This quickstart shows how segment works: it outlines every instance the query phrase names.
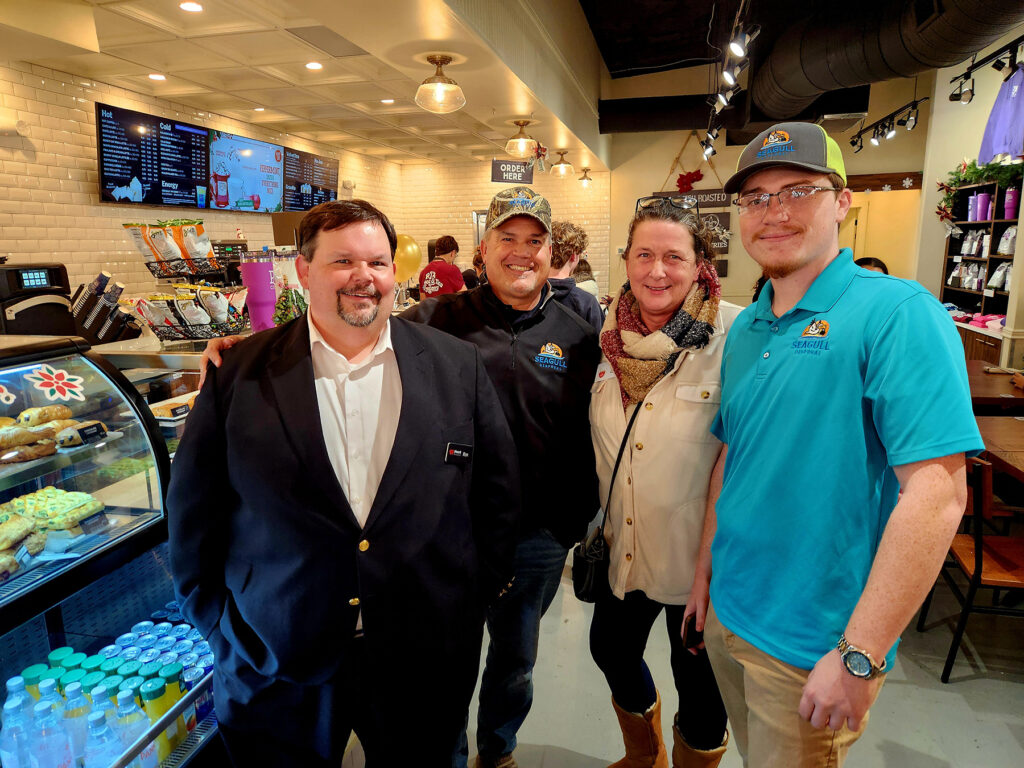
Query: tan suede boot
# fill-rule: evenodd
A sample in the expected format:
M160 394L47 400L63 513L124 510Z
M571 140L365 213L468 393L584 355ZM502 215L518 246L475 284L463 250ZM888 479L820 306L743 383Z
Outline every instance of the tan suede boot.
M654 705L643 714L626 712L612 699L613 706L621 728L626 753L624 758L612 764L609 768L668 768L668 755L662 738L661 717L661 698L658 694Z
M674 744L672 752L672 768L717 768L725 752L729 739L729 734L726 730L721 747L709 750L701 750L693 748L685 741L678 728L677 719L673 726L673 738Z

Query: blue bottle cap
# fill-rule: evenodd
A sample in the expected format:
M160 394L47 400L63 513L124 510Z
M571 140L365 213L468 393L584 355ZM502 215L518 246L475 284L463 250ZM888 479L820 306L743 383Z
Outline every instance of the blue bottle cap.
M172 637L179 639L186 639L186 637L192 630L192 626L186 623L182 623L174 626L168 634Z
M191 652L180 656L177 661L181 664L184 669L188 669L196 666L199 658L198 654Z
M171 649L177 641L173 638L168 636L160 637L154 644L153 647L161 652L165 652Z
M156 661L162 666L165 666L169 664L176 663L178 659L178 654L168 651L160 656Z
M180 655L194 651L193 650L194 642L187 640L179 640L171 647L170 651Z
M137 659L140 662L144 664L155 661L163 654L154 648L149 648L141 652Z
M139 637L139 635L135 633L126 633L116 638L115 643L122 648L124 648L135 645L135 644Z
M127 661L133 661L138 659L144 649L133 646L128 648L123 649L120 655Z
M133 645L142 650L153 647L159 638L156 634L148 633L139 637Z
M137 623L131 628L131 632L139 635L143 635L149 633L154 625L154 622L146 620Z
M155 636L162 637L168 634L171 630L173 626L168 620L155 625L151 631Z
M109 645L102 648L102 649L96 654L108 659L120 655L121 651L121 647L117 645Z

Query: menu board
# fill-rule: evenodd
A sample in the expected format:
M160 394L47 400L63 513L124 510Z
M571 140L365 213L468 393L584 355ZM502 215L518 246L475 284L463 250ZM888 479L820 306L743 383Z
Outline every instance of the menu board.
M284 166L283 170L284 188L283 204L285 211L306 211L314 206L337 198L339 167L339 161L285 147L284 152Z
M103 104L96 103L97 142L99 155L100 200L109 202L196 207L207 207L209 130L202 127Z
M212 130L210 134L209 156L210 190L208 207L227 210L277 212L282 211L283 146Z

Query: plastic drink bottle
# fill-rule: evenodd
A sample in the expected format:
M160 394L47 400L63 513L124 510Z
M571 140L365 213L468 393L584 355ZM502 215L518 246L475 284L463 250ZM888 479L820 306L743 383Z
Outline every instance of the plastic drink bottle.
M118 695L118 717L117 721L122 742L125 748L130 747L150 726L150 720L137 704L133 690L121 690ZM155 740L145 747L136 760L131 763L130 768L158 768L157 745Z
M93 688L90 694L92 699L93 711L103 711L111 723L116 722L116 708L111 691L117 692L116 686L112 689L108 687L105 683L101 684Z
M54 709L50 702L41 700L35 705L34 712L35 725L33 730L32 751L33 768L72 768L73 763L68 738Z
M183 670L180 664L174 663L162 667L159 672L159 677L165 681L167 694L172 698L169 706L173 706L184 696L185 692L181 678ZM172 749L181 744L187 736L187 728L183 713L175 722L177 727L176 734L172 736L169 728L167 732Z
M122 742L116 733L107 725L105 711L92 712L88 717L88 733L85 747L84 762L85 768L107 768L118 759L123 751Z
M83 693L81 683L76 681L69 684L65 687L66 701L63 717L63 724L69 739L73 757L79 765L83 759L88 728L87 718L92 710L92 706Z
M38 686L42 674L49 668L43 664L35 664L23 670L21 676L24 678L26 689L33 697L37 702L39 698Z
M32 720L32 710L36 701L30 694L27 689L25 681L22 676L16 676L11 678L6 683L7 695L6 702L16 698L21 701L27 725L30 725ZM6 723L6 717L4 717L2 722Z
M166 684L160 676L144 683L141 689L144 710L151 722L155 723L169 710L175 700L172 693L168 692ZM157 736L156 740L158 759L162 763L173 749L172 744L178 735L177 720Z
M24 716L23 697L32 698L28 693L16 694L5 703L3 711L4 730L0 733L0 763L6 768L31 768L31 748L30 721Z
M45 702L51 704L55 711L58 720L62 720L65 706L63 698L57 689L57 681L52 678L46 678L41 681L39 685L40 697L40 702Z

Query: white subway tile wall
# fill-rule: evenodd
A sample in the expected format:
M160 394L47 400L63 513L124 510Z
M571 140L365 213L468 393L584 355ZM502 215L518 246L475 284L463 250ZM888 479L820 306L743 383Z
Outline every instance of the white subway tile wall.
M154 290L155 282L120 225L193 215L201 217L212 240L233 239L239 229L253 250L274 243L269 215L108 204L99 202L94 102L100 102L166 117L177 117L201 125L287 145L340 159L339 179L355 182L353 195L376 204L391 218L398 232L416 238L426 262L428 240L450 233L460 242L460 266L469 267L473 251L472 211L486 209L491 197L505 185L490 182L490 162L405 166L272 131L82 77L21 62L0 62L0 104L28 125L25 136L0 136L0 253L14 263L61 262L67 266L72 287L91 278L102 269L110 271L130 295ZM533 187L550 199L554 217L572 221L585 228L590 236L589 258L603 292L607 290L609 247L609 173L592 173L594 183L586 190L576 179L562 180L538 173Z

